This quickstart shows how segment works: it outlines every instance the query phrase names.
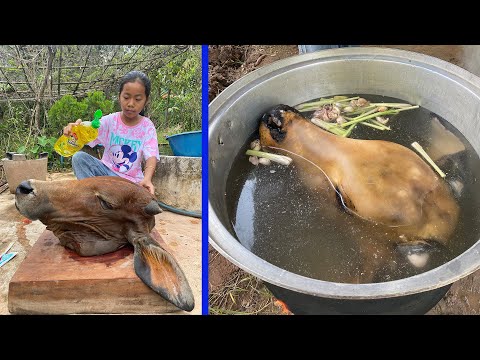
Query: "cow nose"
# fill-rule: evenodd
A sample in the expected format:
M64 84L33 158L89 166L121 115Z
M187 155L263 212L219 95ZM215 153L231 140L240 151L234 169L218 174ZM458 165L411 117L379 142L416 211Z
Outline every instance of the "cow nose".
M17 195L22 194L26 194L24 195L30 194L34 190L31 185L29 181L23 181L18 185L16 189L16 193Z

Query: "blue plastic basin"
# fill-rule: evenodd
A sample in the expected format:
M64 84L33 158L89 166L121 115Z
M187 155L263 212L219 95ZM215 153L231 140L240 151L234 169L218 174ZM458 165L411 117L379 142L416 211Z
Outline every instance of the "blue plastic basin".
M171 135L166 137L175 156L179 156L202 157L202 131L200 130L198 131L193 131L187 132Z

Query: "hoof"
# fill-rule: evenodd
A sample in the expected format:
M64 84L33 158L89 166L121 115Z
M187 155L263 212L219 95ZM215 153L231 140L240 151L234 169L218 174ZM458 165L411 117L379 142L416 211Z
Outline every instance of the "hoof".
M402 243L397 245L397 249L401 255L402 255L416 268L421 268L425 267L428 262L433 246L426 242L420 241L416 241L409 243Z
M411 241L395 244L393 250L395 255L391 260L387 261L374 273L373 282L382 282L402 279L428 271L442 265L450 259L450 251L442 244L433 240L420 240L418 241Z
M447 248L442 244L434 240L419 240L417 241L404 242L396 245L396 249L401 258L406 259L408 263L417 269L424 269L425 267L432 268L441 265L442 262L446 261L446 256L448 252Z

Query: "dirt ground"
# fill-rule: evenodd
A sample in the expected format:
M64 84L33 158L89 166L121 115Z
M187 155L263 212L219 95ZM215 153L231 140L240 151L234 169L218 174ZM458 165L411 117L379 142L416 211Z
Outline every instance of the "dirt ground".
M187 278L192 289L195 300L195 307L192 312L177 312L173 314L195 314L200 315L202 310L201 281L201 219L179 215L168 211L164 211L155 216L157 229L179 263ZM19 253L0 269L0 315L10 314L8 310L8 289L9 283L15 272L46 227L39 221L28 222L16 209L14 203L14 195L7 190L0 195L0 253L13 241L14 243L11 251ZM76 179L72 172L66 173L54 173L48 175L47 180L68 179Z
M263 45L211 45L209 48L209 102L219 95L222 91L236 80L250 72L260 67L281 59L298 54L298 49L296 45L279 46Z
M225 259L209 245L209 314L291 314L283 305L274 298L261 281L240 269ZM239 78L256 69L278 60L299 54L297 45L252 45L220 46L210 45L209 50L209 102L217 96L228 86ZM428 314L475 314L480 313L480 270L451 285L450 289L444 297ZM480 72L480 46L441 45L368 45L403 49L417 52L436 57L462 67L478 76Z

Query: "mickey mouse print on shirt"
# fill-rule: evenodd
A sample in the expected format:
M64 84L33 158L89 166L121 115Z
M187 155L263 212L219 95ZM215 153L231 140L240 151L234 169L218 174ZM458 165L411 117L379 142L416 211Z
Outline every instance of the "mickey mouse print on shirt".
M127 172L133 165L133 164L137 159L137 153L128 145L113 145L110 149L111 153L112 165L113 170L122 173Z
M137 126L128 126L122 123L119 111L102 117L97 139L88 144L92 147L99 144L104 145L104 152L101 160L103 164L114 171L117 175L126 179L137 183L141 181L144 177L142 170L142 162L153 156L159 160L159 153L156 129L151 120L145 116Z

